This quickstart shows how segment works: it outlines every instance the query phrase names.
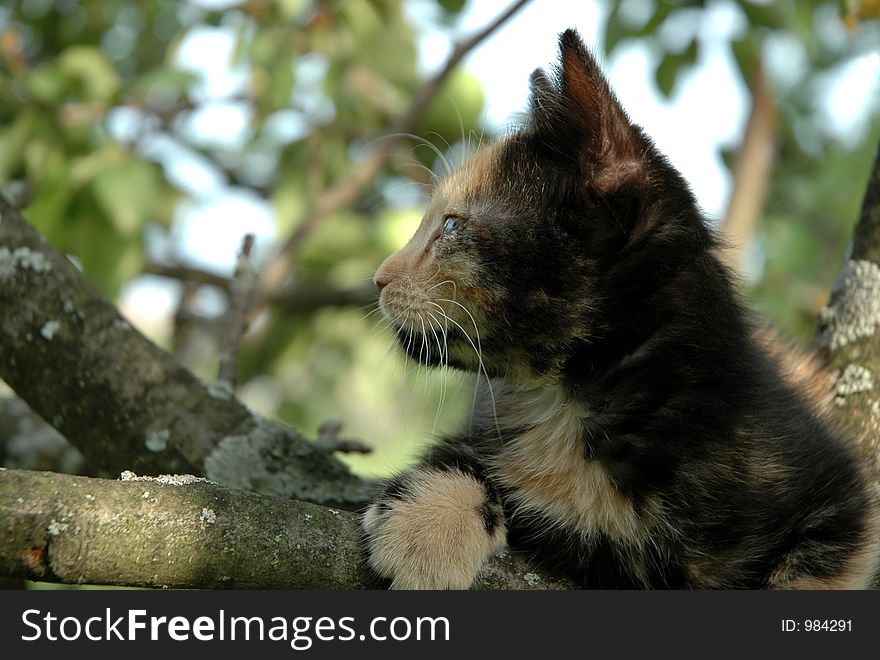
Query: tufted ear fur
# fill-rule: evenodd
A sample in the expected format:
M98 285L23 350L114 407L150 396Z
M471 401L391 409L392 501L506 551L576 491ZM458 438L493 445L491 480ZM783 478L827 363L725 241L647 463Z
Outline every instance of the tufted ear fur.
M632 180L645 176L647 156L653 146L637 126L633 125L611 90L595 59L590 53L575 30L569 29L559 36L559 62L551 77L539 68L531 76L530 129L554 157L582 172L591 187L601 194L611 193Z

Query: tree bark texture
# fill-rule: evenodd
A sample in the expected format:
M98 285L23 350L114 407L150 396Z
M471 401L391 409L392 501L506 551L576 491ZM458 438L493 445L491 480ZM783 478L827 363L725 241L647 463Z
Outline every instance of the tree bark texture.
M362 589L382 586L366 571L356 516L348 511L226 488L206 480L188 476L136 477L129 472L119 481L19 470L0 470L0 575L55 582L181 588L326 589ZM491 560L474 587L485 589L569 588L573 585L530 568L522 558L508 552Z
M868 184L859 220L854 232L851 252L833 288L829 302L819 315L817 344L827 364L834 372L834 404L841 416L857 433L876 476L880 477L880 333L878 329L880 325L880 150L878 150Z
M263 493L309 500L354 505L364 502L369 487L330 453L317 450L298 432L256 416L226 389L205 385L167 353L154 345L122 318L116 308L102 297L67 258L50 247L13 207L0 198L0 375L29 405L83 453L87 460L115 474L129 468L148 474L183 472L207 477L218 482Z

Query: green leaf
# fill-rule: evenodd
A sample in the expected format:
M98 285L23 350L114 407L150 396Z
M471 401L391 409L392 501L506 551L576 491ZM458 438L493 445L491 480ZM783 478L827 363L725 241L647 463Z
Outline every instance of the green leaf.
M460 12L464 7L466 3L466 0L438 0L438 4L443 7L446 12L450 14L456 14Z
M167 66L148 71L131 82L127 88L130 93L142 98L149 97L151 106L158 107L170 105L183 96L191 85L198 81L198 75L190 71L184 71Z
M31 135L34 122L34 113L30 111L24 111L17 115L13 123L7 127L0 129L0 182L7 182L19 168L23 160L23 151Z
M29 93L37 100L47 105L56 105L62 100L65 90L65 78L55 63L51 62L38 66L26 77L24 82Z
M743 80L748 86L754 66L760 56L761 50L761 41L753 32L749 32L742 39L731 42L731 47L739 70Z
M90 213L69 218L70 230L63 249L71 251L80 261L87 276L96 284L103 294L112 299L115 298L123 284L142 270L144 259L140 237L125 237L111 230L104 224L95 220Z
M604 48L606 56L610 57L618 46L627 38L631 36L631 31L620 19L616 12L612 12L609 17L606 23L604 35Z
M656 71L655 76L658 87L663 95L668 98L671 94L677 74L679 66L678 59L675 55L667 55L661 59Z
M264 116L275 111L289 106L291 93L294 85L294 72L292 64L289 58L284 58L276 61L269 69L271 76L266 92L263 106Z
M685 69L695 63L698 53L698 41L692 40L689 45L682 53L674 54L675 53L666 54L661 60L655 73L656 81L660 90L666 98L670 97L680 73Z
M261 67L269 65L277 59L283 45L282 35L274 31L262 30L255 33L252 37L247 49L248 58L251 63L257 67Z
M767 27L775 29L784 29L791 21L791 13L786 2L755 3L749 2L741 2L737 4L745 14L752 28L763 27ZM812 15L813 6L809 6L809 13ZM810 5L814 4L806 2L804 5Z
M120 164L115 164L99 173L92 181L90 187L97 203L110 219L121 235L133 236L138 234L143 224L151 215L154 207L159 200L160 179L154 165L145 161L132 159Z
M678 3L666 1L657 3L654 14L651 17L637 33L638 36L643 36L655 33L673 11L679 7Z
M64 51L58 59L59 69L62 75L80 91L85 100L94 100L105 101L109 100L115 95L121 84L120 77L107 57L100 48L93 46L71 46Z
M280 16L283 21L291 21L299 17L304 13L310 9L310 3L306 0L275 0L275 4Z

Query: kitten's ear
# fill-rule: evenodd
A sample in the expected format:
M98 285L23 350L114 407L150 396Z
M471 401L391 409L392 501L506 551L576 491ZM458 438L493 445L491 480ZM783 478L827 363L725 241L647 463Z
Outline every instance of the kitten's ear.
M569 29L559 36L560 57L555 88L543 72L532 73L532 125L556 154L578 164L586 171L591 187L602 193L609 193L643 173L650 144L639 128L633 125L611 90L596 60L590 53L575 30Z
M530 112L533 119L536 114L540 114L548 105L558 103L558 92L554 84L543 69L537 68L532 73L530 77Z

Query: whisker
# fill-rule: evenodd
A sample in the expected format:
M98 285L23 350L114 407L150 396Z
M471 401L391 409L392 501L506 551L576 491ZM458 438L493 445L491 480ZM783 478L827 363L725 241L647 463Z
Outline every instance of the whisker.
M468 309L456 301L448 299L437 299L438 301L451 303L461 307L469 317L474 327L477 340L476 345L463 327L454 319L448 316L439 304L434 302L428 303L435 305L447 319L459 328L474 350L477 355L479 368L485 376L492 406L492 410L499 441L502 437L497 416L497 407L494 393L490 379L482 357L481 343L478 326L473 316Z
M372 310L358 319L360 321L364 321L374 314L383 310L382 309L378 304L379 303L369 303L372 304L377 304L376 308Z
M419 374L421 371L421 367L423 363L422 356L424 353L425 357L424 364L426 365L425 372L425 378L424 395L427 396L428 378L428 371L427 362L429 362L430 354L430 346L427 340L427 335L424 318L420 312L417 312L422 328L422 346L420 347L419 358ZM417 375L417 381L418 379L418 373Z
M437 149L433 143L428 143L435 148L436 152L443 164L446 176L452 174L454 168L446 156ZM439 138L446 146L448 152L452 153L452 148L447 140L440 134L434 131L428 131L428 135L433 135Z
M426 281L421 285L424 286L428 286L426 285L430 283L440 274L441 270L442 269L438 266L436 272Z
M429 326L433 334L438 347L440 364L440 370L443 375L440 386L440 395L432 429L432 435L436 434L436 429L446 394L446 388L448 373L448 344L446 354L446 363L444 366L444 352L438 336L431 325L429 320ZM444 344L446 344L446 334L443 330L442 324L439 321L429 310L424 311L436 322L444 338Z
M419 143L419 146L425 146L432 150L438 157L441 161L447 175L453 171L447 158L437 146L430 141L423 137L412 133L401 132L384 135L373 142L392 137L407 137Z
M455 282L451 280L447 280L442 282L441 282L429 288L425 289L426 293L430 291L446 284L451 284L455 287Z

